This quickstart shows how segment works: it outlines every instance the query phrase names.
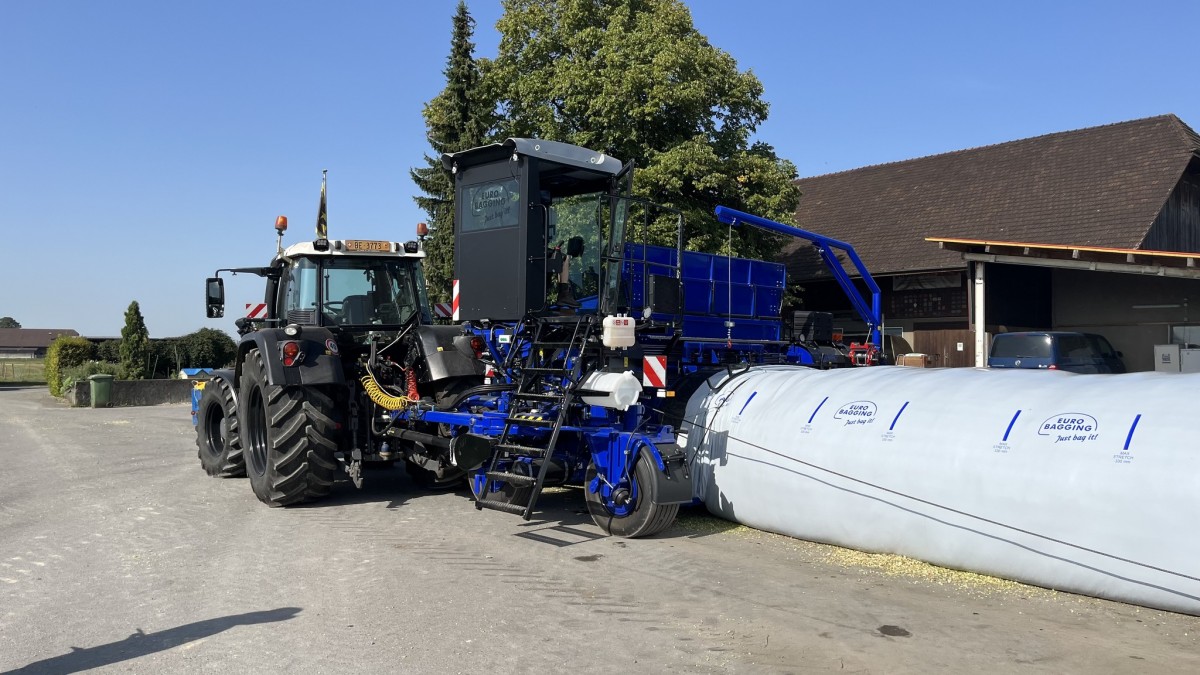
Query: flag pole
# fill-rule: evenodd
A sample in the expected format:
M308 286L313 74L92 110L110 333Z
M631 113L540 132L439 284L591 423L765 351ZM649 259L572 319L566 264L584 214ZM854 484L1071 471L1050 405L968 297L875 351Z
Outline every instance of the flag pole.
M327 170L323 170L320 196L319 209L316 226L316 234L318 240L327 240L327 209L326 182Z

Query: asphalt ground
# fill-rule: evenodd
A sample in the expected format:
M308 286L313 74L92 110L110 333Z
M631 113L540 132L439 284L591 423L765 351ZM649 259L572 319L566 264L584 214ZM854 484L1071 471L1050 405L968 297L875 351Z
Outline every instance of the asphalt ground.
M690 510L667 532L650 540L606 538L589 520L578 488L549 492L535 520L473 508L467 493L422 494L400 470L370 472L364 490L340 481L331 498L311 506L271 510L255 500L245 479L211 479L200 469L187 405L109 409L69 409L39 388L0 388L0 672L63 673L94 669L98 672L509 673L534 672L763 673L1200 673L1200 618L1081 597L758 532Z

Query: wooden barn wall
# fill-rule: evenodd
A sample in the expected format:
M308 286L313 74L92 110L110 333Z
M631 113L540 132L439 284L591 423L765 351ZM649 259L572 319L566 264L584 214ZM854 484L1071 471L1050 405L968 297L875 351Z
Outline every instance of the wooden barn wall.
M912 346L915 352L925 354L931 367L974 367L975 352L974 348L975 342L973 330L942 329L944 330L915 330L912 334ZM988 338L985 338L985 345L989 344Z
M1189 170L1182 177L1168 198L1163 208L1151 227L1141 247L1142 249L1188 252L1200 252L1200 175Z

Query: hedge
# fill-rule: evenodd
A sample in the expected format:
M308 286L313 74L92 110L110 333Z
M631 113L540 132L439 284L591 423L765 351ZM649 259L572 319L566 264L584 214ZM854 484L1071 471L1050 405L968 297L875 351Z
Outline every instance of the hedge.
M60 336L52 342L47 351L45 362L45 368L46 378L50 393L57 398L63 396L63 374L68 369L82 364L92 359L94 355L94 345L84 337Z

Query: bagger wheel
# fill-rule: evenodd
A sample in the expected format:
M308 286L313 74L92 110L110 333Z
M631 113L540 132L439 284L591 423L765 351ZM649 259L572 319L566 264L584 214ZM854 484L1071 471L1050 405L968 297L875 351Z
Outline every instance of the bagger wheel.
M597 474L594 462L589 464L585 477L585 501L593 521L608 534L629 538L652 536L668 528L677 516L679 504L655 504L657 486L654 474L657 468L653 458L647 450L641 449L638 454L629 480L610 486L601 482L596 493L590 492L587 487Z
M237 411L233 390L225 380L213 378L206 383L198 404L197 419L197 434L198 456L202 467L211 476L236 477L245 475L245 463L239 431Z
M265 364L259 350L251 349L244 359L241 383L241 429L247 472L253 491L260 500L271 506L283 506L327 495L331 489L336 469L334 404L330 395L319 387L286 387L268 384Z

